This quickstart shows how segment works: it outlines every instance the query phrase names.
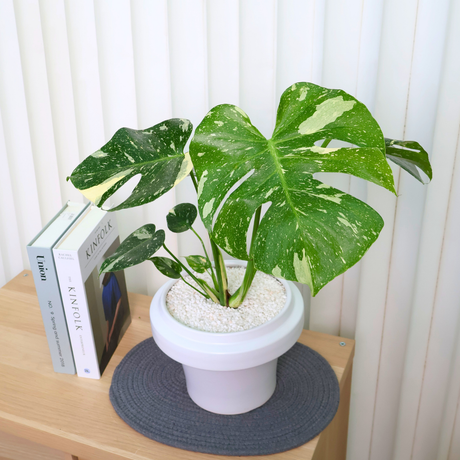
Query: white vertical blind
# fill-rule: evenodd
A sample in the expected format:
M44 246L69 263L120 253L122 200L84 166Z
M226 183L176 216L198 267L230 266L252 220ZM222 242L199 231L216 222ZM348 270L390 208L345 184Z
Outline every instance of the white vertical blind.
M274 127L276 104L275 99L276 77L276 50L277 28L276 19L277 5L275 0L247 0L240 3L240 106L248 115L253 123L265 137L270 137Z
M13 197L2 195L2 207L9 216L1 222L2 229L2 235L7 235L17 230L21 251L16 253L7 259L9 264L16 268L16 259L20 259L25 267L28 263L27 256L24 247L42 227L42 222L43 213L40 208L39 193L32 149L21 60L13 1L2 1L0 19L0 78L0 92L1 110L6 153L2 158L2 168L10 173ZM13 208L17 218L10 224L10 212ZM5 266L5 272L14 277L14 270ZM4 244L9 245L8 239Z
M95 0L94 5L99 71L105 138L106 143L120 127L125 126L138 129L137 115L133 47L131 24L131 13L129 0ZM143 208L134 208L118 212L117 217L121 239L125 238L144 223ZM146 272L141 265L126 273L127 281L135 291L144 292L147 281ZM129 184L127 184L117 192L117 198L113 198L114 204L125 200L129 195ZM133 182L138 182L134 178Z
M18 37L29 124L29 131L32 144L32 148L41 214L44 222L49 221L55 213L55 209L60 207L62 200L60 190L60 176L58 172L51 113L50 97L48 87L44 45L40 20L40 13L38 0L25 2L14 2Z
M371 204L382 216L386 224L379 238L360 263L325 287L313 300L307 287L302 287L310 329L356 339L348 449L348 460L455 460L460 458L460 123L460 0L242 0L0 0L0 286L28 266L25 246L67 199L84 200L65 178L82 159L99 148L121 127L146 128L170 117L189 118L196 127L209 109L220 103L232 103L242 107L265 136L270 136L275 122L277 102L284 89L298 80L344 89L366 104L379 122L386 137L419 140L431 154L435 179L425 187L394 166L398 197L374 185L345 175L321 174L321 179ZM147 221L165 229L165 214L176 202L195 201L193 186L188 179L153 204L117 213L122 237ZM149 263L126 271L130 290L152 295L165 280ZM203 251L197 238L167 233L167 246L182 256ZM118 199L126 198L128 190L121 188Z
M0 212L0 254L1 258L0 269L0 282L5 283L12 278L24 268L22 256L22 247L19 229L18 217L16 212L12 180L10 172L2 120L0 112L0 195L1 199Z
M190 119L195 128L209 109L208 98L207 45L206 8L206 0L193 0L186 2L179 0L168 1L169 23L169 33L172 93L172 116ZM185 234L179 241L179 253L181 257L191 254L202 254L201 246L199 240ZM191 181L187 178L175 188L177 202L191 202L196 204L196 195ZM195 227L203 231L203 226L195 225Z
M72 79L66 21L65 4L60 0L40 0L40 11L41 27L45 52L46 68L50 101L52 121L58 171L58 176L62 201L68 199L81 202L84 198L71 184L65 180L67 175L79 161L79 154L75 110L72 86Z
M161 1L138 0L131 2L131 27L132 33L136 99L138 125L139 129L145 129L172 117L168 29L168 17L167 0ZM154 203L143 206L145 222L152 223L161 228L165 228L165 216L175 203L175 191L171 190ZM147 276L146 290L149 295L153 295L156 291L167 279L149 263L145 263L141 265ZM177 253L178 244L176 235L170 232L166 232L166 244L173 252ZM163 251L160 255L167 255Z
M239 37L240 33L239 16L239 5L238 0L207 0L207 36L208 88L209 108L224 103L239 105L240 82L239 77L240 72L239 59Z

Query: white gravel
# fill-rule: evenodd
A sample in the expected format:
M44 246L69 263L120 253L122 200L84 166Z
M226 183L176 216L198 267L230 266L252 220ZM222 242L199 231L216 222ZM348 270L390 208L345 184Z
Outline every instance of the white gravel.
M285 305L286 299L285 287L274 277L258 271L249 290L245 300L237 309L224 307L206 299L181 280L174 284L168 293L166 299L166 304L172 316L180 322L194 329L211 332L236 332L250 329L265 323L277 315ZM241 267L227 267L227 271L230 293L234 293L241 284L243 280L245 269ZM198 275L212 286L211 278L206 274ZM186 277L186 281L196 286L190 277Z

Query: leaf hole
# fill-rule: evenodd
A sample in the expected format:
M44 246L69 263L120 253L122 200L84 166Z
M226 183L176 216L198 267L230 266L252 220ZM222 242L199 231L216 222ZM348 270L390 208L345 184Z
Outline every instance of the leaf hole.
M254 221L255 215L255 211L251 218L247 233L247 243L246 241L247 249L247 254L250 254L252 236L253 232ZM261 212L260 221L261 222L264 217L265 214L272 204L271 200L270 202L263 203Z
M213 216L212 225L213 228L215 224L215 223L220 212L223 206L231 194L236 190L250 177L254 174L255 170L253 169L247 173L232 186L228 191L220 203Z
M139 173L131 178L124 184L104 203L103 210L107 211L115 207L120 205L130 197L133 191L140 181L143 175Z

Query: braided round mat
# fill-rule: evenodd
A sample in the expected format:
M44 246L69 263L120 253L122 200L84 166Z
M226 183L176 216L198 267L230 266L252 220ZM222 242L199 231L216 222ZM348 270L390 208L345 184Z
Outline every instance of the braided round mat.
M340 392L336 375L326 360L312 349L298 343L278 359L277 384L273 397L262 406L245 414L235 415L222 415L211 413L200 408L188 396L182 366L165 355L151 338L140 343L129 352L115 370L110 390L110 399L117 414L132 428L149 438L167 445L197 452L225 455L266 455L285 451L303 445L325 429L332 420L338 408Z

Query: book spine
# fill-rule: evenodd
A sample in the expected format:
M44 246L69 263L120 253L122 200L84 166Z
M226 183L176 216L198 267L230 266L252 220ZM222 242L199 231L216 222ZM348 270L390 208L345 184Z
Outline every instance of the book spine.
M59 282L60 284L65 313L71 342L73 350L76 370L78 376L87 378L100 379L100 372L96 348L93 334L90 313L83 279L77 251L73 251L54 249L54 253Z
M59 373L74 374L76 373L70 339L67 327L66 321L56 269L53 256L53 252L51 248L42 248L27 246L28 254L38 298L44 326L53 365L54 371Z

